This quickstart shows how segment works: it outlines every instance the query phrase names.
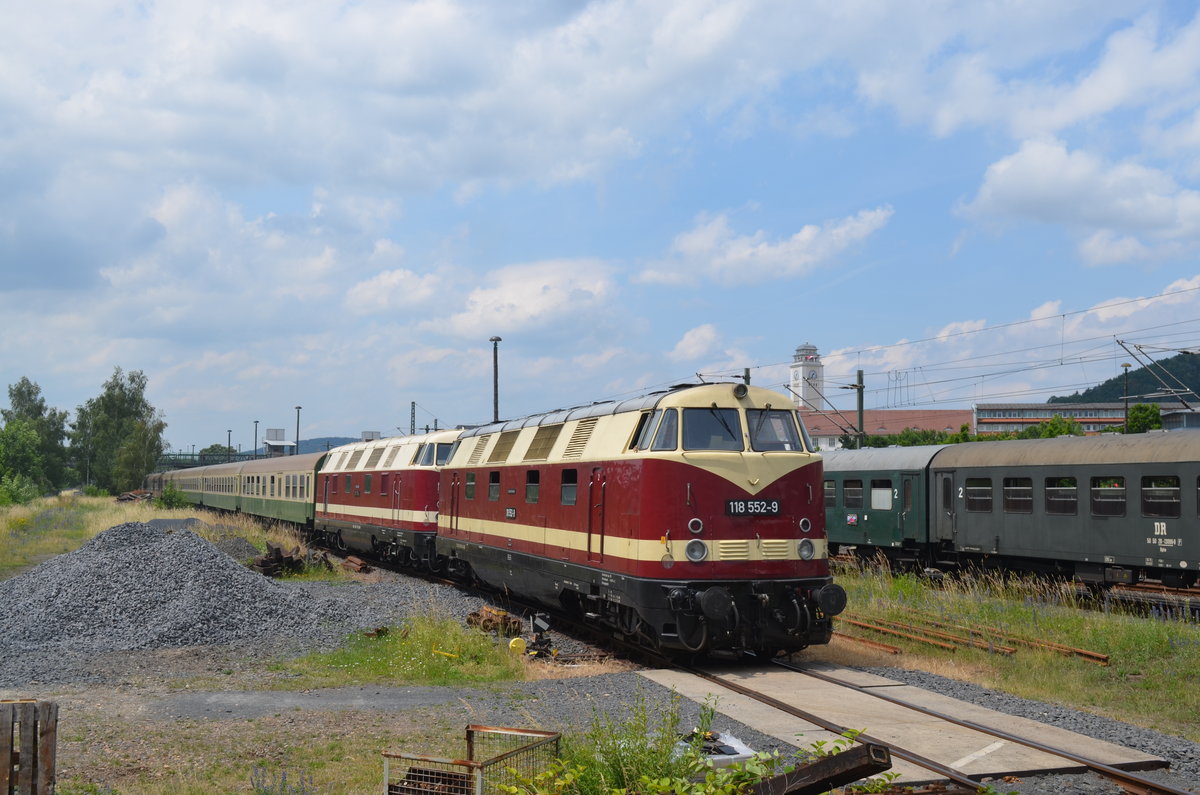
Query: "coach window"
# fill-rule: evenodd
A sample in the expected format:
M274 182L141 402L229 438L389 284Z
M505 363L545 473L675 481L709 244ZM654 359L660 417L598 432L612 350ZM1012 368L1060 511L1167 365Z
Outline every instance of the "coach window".
M537 503L539 498L540 482L540 471L536 470L526 470L525 501L528 503Z
M1045 479L1045 510L1048 515L1055 515L1072 516L1077 514L1077 482L1075 477L1051 477Z
M893 509L893 502L892 481L889 479L872 479L871 484L870 501L872 510L882 510L889 511Z
M992 483L990 478L967 478L965 482L965 495L966 511L971 512L991 512L993 499L992 490Z
M572 506L576 504L577 496L577 481L578 477L577 470L573 469L564 469L561 473L561 483L560 494L561 504L565 506Z
M678 416L676 410L668 409L663 412L663 417L655 434L652 449L656 451L666 451L678 449Z
M472 500L475 498L476 481L476 473L466 473L464 481L464 493L465 499Z
M373 475L369 473L364 475L364 484L363 493L368 495L372 493Z
M848 480L843 481L843 503L846 510L860 510L863 506L863 481L858 479Z
M1143 517L1166 518L1179 518L1181 514L1180 491L1180 479L1176 476L1144 476L1141 480L1141 507Z
M1092 516L1101 517L1124 517L1126 512L1126 505L1125 482L1123 477L1115 476L1091 478L1091 484L1090 499Z
M710 408L687 408L683 410L683 450L732 451L740 451L744 449L739 415L737 409L708 407Z
M489 471L488 501L498 501L500 496L500 471Z
M1025 514L1032 513L1033 497L1032 478L1003 478L1003 508L1005 513L1018 513Z
M832 508L836 507L836 484L834 480L824 480L824 506L827 508Z

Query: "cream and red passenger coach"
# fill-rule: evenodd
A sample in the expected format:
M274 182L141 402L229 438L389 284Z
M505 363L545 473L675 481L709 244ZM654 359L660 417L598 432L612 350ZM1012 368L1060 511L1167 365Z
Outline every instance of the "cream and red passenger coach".
M829 641L831 617L843 609L846 595L831 579L827 558L820 463L787 397L778 393L737 383L678 387L624 402L596 404L463 431L457 448L442 472L437 550L453 571L470 572L489 584L573 611L664 650L748 650L769 654Z
M385 438L341 446L330 452L318 475L313 527L318 540L336 548L373 554L386 560L435 569L432 539L437 530L438 494L438 468L446 463L461 431L451 430L404 437Z

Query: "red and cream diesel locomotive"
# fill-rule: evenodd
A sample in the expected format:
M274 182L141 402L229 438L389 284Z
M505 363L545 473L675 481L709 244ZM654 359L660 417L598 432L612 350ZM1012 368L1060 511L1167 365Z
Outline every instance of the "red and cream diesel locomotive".
M434 555L433 539L437 531L439 469L446 463L461 431L445 430L404 437L389 437L344 445L330 451L317 472L311 535L316 542L337 550L359 552L401 565L437 570L438 562Z
M831 618L845 608L845 590L832 582L827 557L820 461L786 395L741 384L686 385L621 402L607 402L464 430L441 473L436 551L449 570L577 614L649 646L669 652L751 651L768 657L830 640Z
M553 607L562 607L597 625L664 652L748 651L767 656L829 642L832 618L846 606L844 589L832 582L828 564L821 462L786 395L759 388L727 383L681 386L620 402L604 402L479 427L352 443L324 453L226 464L164 473L147 481L157 491L170 481L194 504L293 523L327 546L488 584Z

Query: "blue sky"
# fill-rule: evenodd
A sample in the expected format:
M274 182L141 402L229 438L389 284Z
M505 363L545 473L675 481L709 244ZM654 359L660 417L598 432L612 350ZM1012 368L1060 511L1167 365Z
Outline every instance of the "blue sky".
M98 393L115 366L145 372L173 448L253 444L253 423L295 431L295 405L301 405L301 437L407 430L412 400L420 423L475 423L491 419L491 336L500 336L500 411L505 418L626 395L668 384L751 371L754 384L782 387L794 347L809 341L822 351L831 387L865 371L868 408L965 408L977 401L1042 401L1119 375L1123 340L1160 357L1200 346L1200 18L1193 3L1127 2L590 2L359 2L55 3L8 8L0 42L0 382L32 378L50 405L70 410Z

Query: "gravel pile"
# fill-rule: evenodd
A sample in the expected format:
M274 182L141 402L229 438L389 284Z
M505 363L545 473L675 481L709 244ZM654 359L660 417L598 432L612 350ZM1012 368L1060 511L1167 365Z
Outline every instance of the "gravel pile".
M198 647L232 647L249 655L303 652L331 647L356 630L396 624L413 615L442 615L464 618L487 602L454 588L394 575L380 583L279 583L239 564L236 543L228 539L217 543L234 549L228 554L177 522L127 523L105 531L77 550L52 559L0 584L0 676L0 687L16 687L31 683L99 682L109 677L95 666L97 658L115 653Z
M94 653L198 645L222 645L244 641L265 632L289 635L313 624L334 623L341 615L333 604L297 593L249 570L189 530L165 530L139 522L111 527L74 552L57 557L17 577L0 583L0 603L8 607L0 618L0 635L11 650L68 650Z

